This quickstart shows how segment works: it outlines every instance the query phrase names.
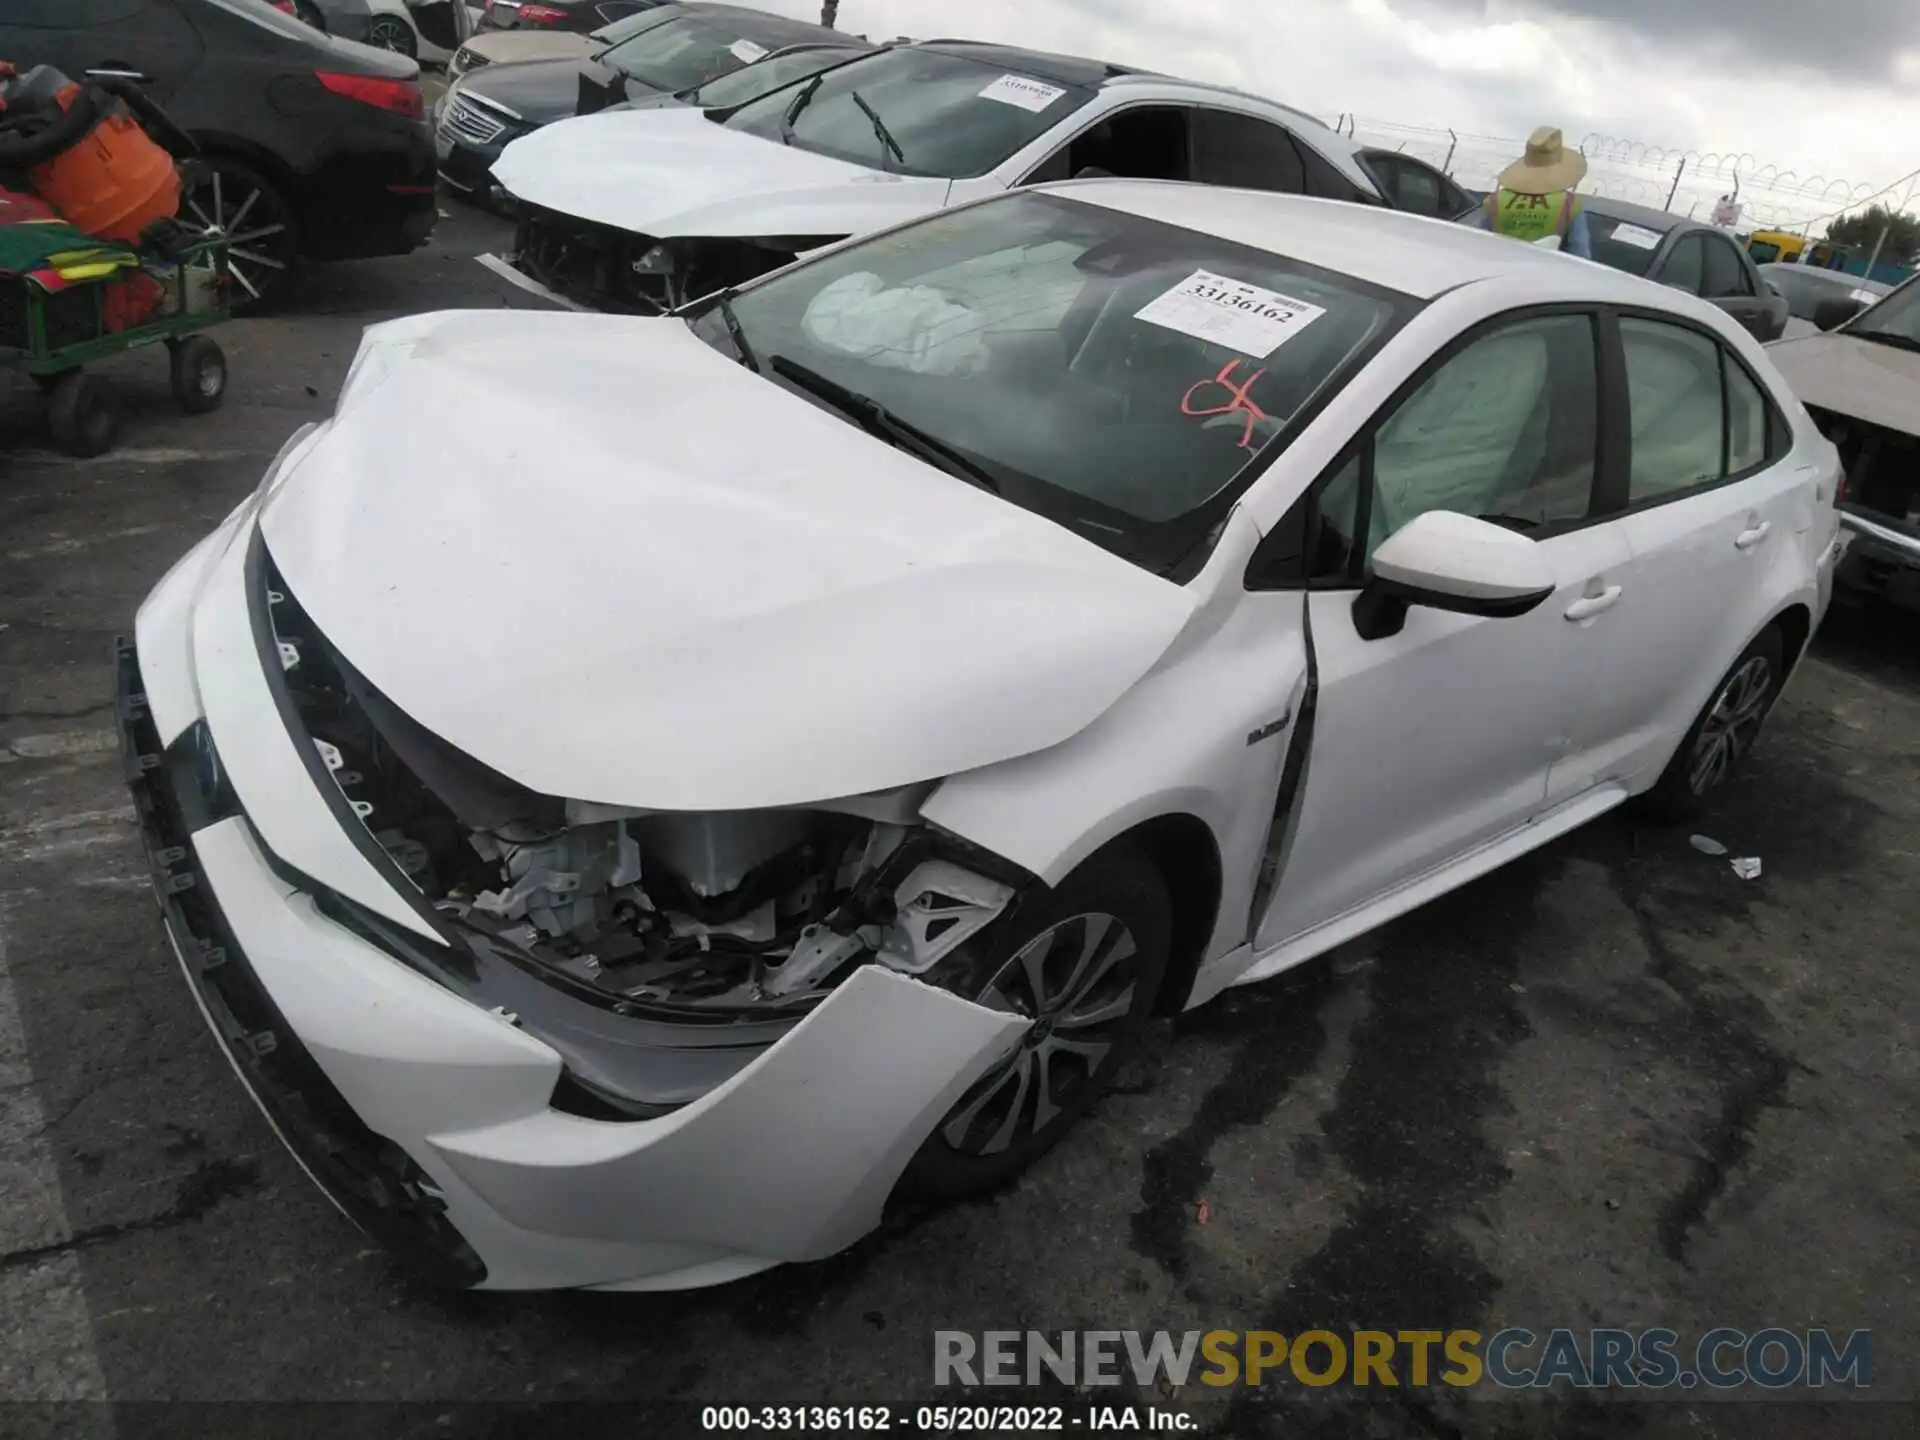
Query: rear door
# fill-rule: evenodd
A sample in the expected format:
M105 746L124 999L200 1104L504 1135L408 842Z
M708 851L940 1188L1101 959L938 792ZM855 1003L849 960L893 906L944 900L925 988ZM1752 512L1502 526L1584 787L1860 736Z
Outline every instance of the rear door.
M146 94L163 104L180 92L200 62L201 46L197 33L177 7L176 0L75 0L76 7L88 22L79 35L75 62L79 69L131 69L147 76Z
M1316 689L1312 736L1285 868L1256 931L1263 950L1325 924L1529 822L1547 807L1550 770L1564 758L1604 652L1627 550L1616 528L1591 522L1600 452L1596 315L1574 309L1506 318L1472 332L1414 380L1306 497L1304 565ZM1416 515L1439 508L1504 523L1537 539L1559 582L1553 596L1525 615L1492 620L1414 607L1399 635L1363 639L1353 620L1354 604L1374 548Z
M1812 470L1789 462L1790 432L1744 364L1705 327L1649 311L1617 317L1621 376L1629 406L1629 460L1607 502L1631 553L1603 685L1593 697L1588 722L1603 739L1593 762L1606 778L1648 778L1662 768L1716 682L1767 618L1770 567L1795 564L1796 536L1812 522Z

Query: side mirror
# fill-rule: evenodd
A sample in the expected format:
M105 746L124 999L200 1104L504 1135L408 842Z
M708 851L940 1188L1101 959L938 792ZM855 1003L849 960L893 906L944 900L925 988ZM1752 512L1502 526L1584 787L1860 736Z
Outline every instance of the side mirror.
M1836 296L1816 302L1811 319L1814 325L1823 332L1833 330L1851 320L1867 307L1864 303L1850 296Z
M1508 618L1528 613L1557 589L1554 573L1537 543L1523 534L1455 512L1431 511L1420 514L1380 545L1372 558L1371 577L1354 601L1353 616L1357 633L1366 641L1388 637L1402 631L1408 611L1414 605L1487 618Z

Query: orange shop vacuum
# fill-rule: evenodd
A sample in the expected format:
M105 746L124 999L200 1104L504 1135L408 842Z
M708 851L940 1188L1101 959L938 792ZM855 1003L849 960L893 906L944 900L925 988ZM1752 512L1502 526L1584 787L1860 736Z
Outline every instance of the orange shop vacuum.
M136 245L151 224L176 216L181 198L181 181L172 155L149 135L135 112L156 108L132 87L93 81L74 83L54 68L42 65L20 76L0 66L0 187L18 178L75 228L95 238Z

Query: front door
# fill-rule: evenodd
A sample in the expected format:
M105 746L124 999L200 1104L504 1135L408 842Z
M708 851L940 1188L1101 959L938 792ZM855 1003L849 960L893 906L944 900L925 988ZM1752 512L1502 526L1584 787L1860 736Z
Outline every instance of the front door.
M1317 510L1308 606L1317 683L1312 739L1285 868L1257 929L1256 948L1266 949L1322 925L1528 822L1546 807L1550 772L1564 758L1603 651L1628 552L1616 526L1592 523L1598 435L1596 317L1575 311L1501 321L1455 349L1397 403L1307 501ZM1523 616L1488 620L1415 607L1400 634L1368 641L1353 626L1353 602L1373 549L1417 514L1437 508L1488 519L1536 537L1559 582L1551 598Z

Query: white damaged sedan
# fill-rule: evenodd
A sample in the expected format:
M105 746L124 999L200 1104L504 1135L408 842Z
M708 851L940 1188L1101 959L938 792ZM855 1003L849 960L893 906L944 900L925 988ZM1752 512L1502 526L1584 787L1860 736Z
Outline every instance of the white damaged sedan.
M250 498L160 581L121 648L121 726L169 932L192 990L249 1092L311 1175L350 1217L450 1284L496 1287L694 1287L836 1252L871 1230L897 1186L946 1197L992 1188L1051 1145L1092 1102L1146 1022L1304 961L1643 793L1670 812L1697 805L1745 754L1826 609L1836 545L1837 459L1754 341L1711 305L1650 283L1440 222L1309 199L1168 184L1098 181L1020 191L852 242L666 318L478 311L425 315L371 329L331 420L295 435Z

